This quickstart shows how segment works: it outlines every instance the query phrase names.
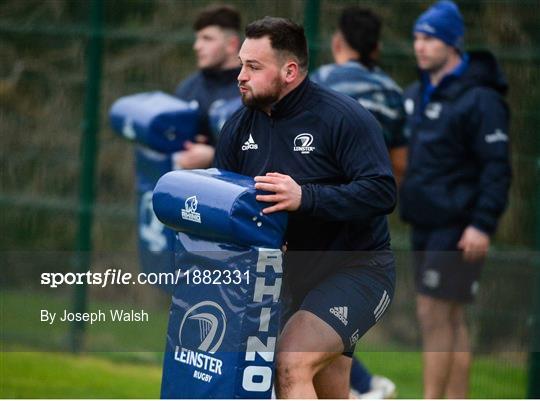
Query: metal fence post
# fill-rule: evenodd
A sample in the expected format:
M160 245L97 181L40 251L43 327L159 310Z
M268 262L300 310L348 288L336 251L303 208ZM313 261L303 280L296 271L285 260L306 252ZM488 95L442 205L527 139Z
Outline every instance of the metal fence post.
M87 39L86 53L87 84L85 93L84 118L82 126L82 136L80 144L80 190L79 194L78 229L76 245L75 271L80 272L87 271L90 267L92 242L91 238L94 202L95 196L95 180L96 161L98 149L99 107L100 99L100 88L102 61L103 33L102 29L103 19L103 0L92 0L90 4L90 33ZM85 327L84 322L75 321L72 326L71 337L71 348L73 352L81 351ZM87 305L87 289L86 285L75 286L74 293L74 312L85 312Z
M540 261L537 254L534 265L536 280L534 299L534 303L532 315L531 340L529 359L528 384L528 390L527 395L529 399L540 399ZM536 233L535 252L540 254L540 180L538 179L540 171L540 155L536 161L536 200L535 204L536 218L536 223L535 227Z
M320 0L306 0L304 14L304 24L306 36L308 43L310 57L309 70L313 70L317 64L319 49L319 24L320 4Z

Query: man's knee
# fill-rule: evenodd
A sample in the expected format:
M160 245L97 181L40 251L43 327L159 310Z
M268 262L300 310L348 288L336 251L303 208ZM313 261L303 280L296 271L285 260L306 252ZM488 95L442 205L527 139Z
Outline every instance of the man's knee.
M453 324L451 312L451 304L452 303L425 296L419 296L417 303L417 318L423 331L428 332L441 328L448 327L450 328Z
M286 388L290 387L295 384L303 382L311 381L315 375L316 371L316 360L309 354L313 353L299 352L278 352L276 358L276 363L275 367L276 373L276 382L278 389L282 391Z
M276 387L278 394L288 393L287 390L297 385L312 382L316 374L342 353L343 347L341 337L326 323L311 312L300 310L293 315L287 323L277 344L276 363Z
M466 320L465 313L463 305L456 304L453 308L450 317L451 322L453 326L456 330L463 328L466 328Z

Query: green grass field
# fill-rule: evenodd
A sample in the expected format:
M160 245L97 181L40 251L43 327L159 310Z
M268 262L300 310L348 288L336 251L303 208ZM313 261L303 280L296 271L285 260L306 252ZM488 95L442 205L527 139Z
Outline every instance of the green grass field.
M32 350L55 351L68 350L69 338L71 326L70 322L56 322L52 325L40 321L40 310L45 309L58 314L65 309L71 310L73 301L69 293L65 296L55 295L49 293L6 290L0 294L0 306L2 319L0 323L0 341L5 344L24 346L26 350ZM165 304L161 310L149 310L149 322L139 323L117 323L109 321L91 325L87 324L85 349L91 351L110 351L114 352L123 351L148 351L159 352L163 350L165 339L163 335L166 331L168 319L168 309ZM102 300L90 299L87 311L118 309L139 309L145 305L137 304L107 302Z
M17 352L3 352L0 357L1 374L0 389L0 397L5 398L159 398L159 392L161 376L161 368L158 364L128 363L111 361L106 358L86 355L77 356L61 353Z
M473 363L471 378L471 398L500 398L505 399L526 398L527 377L525 367L519 363L509 361L505 358L478 356ZM396 384L399 398L422 398L422 375L421 354L417 352L366 352L358 354L373 373L385 375L393 380Z
M3 398L159 398L161 366L154 362L126 362L126 360L136 360L136 356L124 355L102 355L88 354L79 356L64 353L15 352L2 352L0 359L1 372L0 395ZM499 398L508 399L525 397L526 379L524 368L511 363L504 363L491 358L479 357L473 365L471 398ZM383 373L395 381L398 391L398 398L421 398L421 364L420 354L416 352L364 352L361 358L373 372Z
M70 299L56 298L35 293L30 296L11 291L2 291L1 297L0 341L0 398L159 398L161 374L161 362L167 318L167 310L153 312L153 324L134 327L113 324L90 327L87 333L86 352L79 355L66 353L70 325L50 326L39 321L39 310L43 305L52 310L60 310L70 303ZM526 394L526 372L523 354L477 355L472 370L471 393L472 398L524 398ZM421 354L417 352L375 352L379 347L357 353L373 373L387 376L397 384L398 398L422 398ZM101 301L91 303L88 309L120 307L116 304ZM119 348L131 352L118 352ZM371 349L363 344L364 349Z

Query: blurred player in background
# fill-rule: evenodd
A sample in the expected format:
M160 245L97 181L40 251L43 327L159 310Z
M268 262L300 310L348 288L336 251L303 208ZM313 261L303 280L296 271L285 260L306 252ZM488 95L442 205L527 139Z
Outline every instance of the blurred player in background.
M407 154L407 141L403 133L405 114L403 108L403 100L401 88L377 65L381 50L380 38L382 23L381 18L369 9L354 6L343 9L338 22L338 27L332 38L332 52L335 64L323 65L312 74L311 79L315 82L352 97L373 114L382 126L385 141L390 153L395 178L399 185L405 169Z
M312 74L311 79L315 82L350 96L371 112L381 124L385 141L390 153L395 178L399 185L405 169L407 142L403 132L405 116L403 108L402 89L376 65L380 54L380 36L382 25L380 17L370 10L356 6L344 8L340 16L337 29L332 38L332 52L335 63L322 66ZM353 360L351 372L351 396L358 398L389 398L395 396L395 384L387 378L370 374L360 362Z
M506 207L511 176L509 157L509 111L504 98L507 88L507 83L493 55L488 52L463 52L464 23L458 7L452 1L439 1L419 17L414 26L414 48L420 79L405 91L406 129L410 134L408 163L405 177L401 187L400 205L403 219L412 224L412 247L415 252L415 276L417 293L417 313L423 338L424 358L424 398L464 398L468 396L471 356L468 330L464 313L464 305L473 300L478 290L481 268L500 217Z
M211 108L221 102L239 97L237 82L237 77L240 71L238 57L240 42L241 16L232 6L220 5L204 9L198 16L193 26L196 36L193 48L196 54L198 71L188 77L180 83L175 92L176 96L183 100L190 101L194 100L198 102L200 113L200 133L195 142L189 142L185 144L185 150L178 152L174 155L174 163L176 168L190 169L210 167L214 157L214 151L215 139L211 129L208 114Z

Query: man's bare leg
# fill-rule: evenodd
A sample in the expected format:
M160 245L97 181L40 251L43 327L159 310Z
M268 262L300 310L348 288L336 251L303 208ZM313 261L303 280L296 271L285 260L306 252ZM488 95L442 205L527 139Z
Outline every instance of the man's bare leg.
M314 384L317 395L319 399L338 398L349 398L350 386L350 372L353 358L341 355L317 373L314 378Z
M453 303L423 295L417 295L417 314L422 334L423 344L424 398L428 399L437 398L441 398L444 396L448 381L452 362L455 338L455 329L452 323L451 315Z
M469 376L471 361L471 355L468 329L465 317L464 305L460 304L455 304L452 311L452 318L456 333L455 344L450 372L445 392L447 398L460 399L468 398L469 390Z
M278 398L317 398L314 382L315 376L323 369L339 358L343 349L343 344L339 335L325 322L310 312L300 310L291 317L285 326L277 346L276 367L276 393ZM343 388L333 388L326 392L330 398L339 398L344 392ZM348 378L347 372L340 372L344 378ZM338 363L337 369L344 369ZM349 396L347 391L344 398Z

